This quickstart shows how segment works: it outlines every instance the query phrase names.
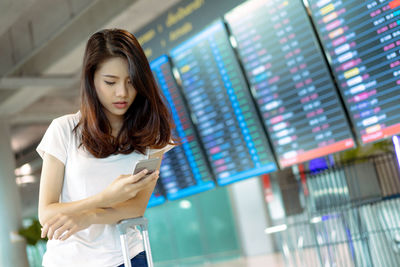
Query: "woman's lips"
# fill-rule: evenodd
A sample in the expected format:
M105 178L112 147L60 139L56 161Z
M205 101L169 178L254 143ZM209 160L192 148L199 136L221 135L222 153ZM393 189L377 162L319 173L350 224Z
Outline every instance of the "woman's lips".
M114 102L113 104L116 108L121 109L123 109L127 107L127 102Z

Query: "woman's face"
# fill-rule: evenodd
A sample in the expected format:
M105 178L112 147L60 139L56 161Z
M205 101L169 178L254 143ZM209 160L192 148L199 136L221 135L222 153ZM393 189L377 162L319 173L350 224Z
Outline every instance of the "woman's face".
M94 75L94 83L99 100L103 107L103 109L111 123L113 122L120 121L133 102L137 94L136 90L133 86L130 79L128 69L128 63L125 58L117 57L114 57L107 59L98 65Z

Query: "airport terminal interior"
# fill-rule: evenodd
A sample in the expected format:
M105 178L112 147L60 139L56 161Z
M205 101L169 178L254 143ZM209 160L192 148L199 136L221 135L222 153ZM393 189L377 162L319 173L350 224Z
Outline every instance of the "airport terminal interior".
M145 212L154 266L161 267L189 266L240 267L400 267L400 0L99 0L0 0L0 216L0 267L42 267L42 257L46 250L46 240L40 237L41 226L38 220L38 200L42 160L35 150L53 119L79 111L82 58L86 42L93 33L103 28L123 28L134 34L143 48L158 86L168 103L175 125L174 133L182 143L164 155L158 181Z

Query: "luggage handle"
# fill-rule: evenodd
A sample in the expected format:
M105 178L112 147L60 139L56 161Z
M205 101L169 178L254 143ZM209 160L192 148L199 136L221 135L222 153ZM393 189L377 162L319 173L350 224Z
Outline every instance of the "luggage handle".
M150 246L147 225L148 227L148 220L144 216L140 217L127 219L121 221L117 224L117 228L119 232L122 249L123 250L124 262L125 267L131 267L131 263L128 252L127 241L126 237L127 229L133 226L139 226L142 233L144 247L146 252L146 256L148 267L153 267L152 255Z
M145 217L141 216L143 217L132 218L123 220L117 224L117 228L120 234L120 235L124 235L127 233L127 229L133 226L140 226L142 231L147 231L148 220Z

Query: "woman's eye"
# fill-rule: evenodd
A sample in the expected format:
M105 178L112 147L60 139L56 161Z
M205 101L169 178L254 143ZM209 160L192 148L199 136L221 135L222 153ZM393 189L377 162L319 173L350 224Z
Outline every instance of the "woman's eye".
M114 82L105 81L106 84L109 85L114 85L116 83Z

